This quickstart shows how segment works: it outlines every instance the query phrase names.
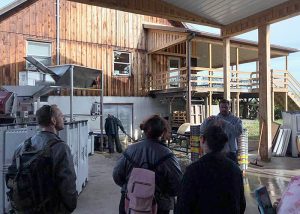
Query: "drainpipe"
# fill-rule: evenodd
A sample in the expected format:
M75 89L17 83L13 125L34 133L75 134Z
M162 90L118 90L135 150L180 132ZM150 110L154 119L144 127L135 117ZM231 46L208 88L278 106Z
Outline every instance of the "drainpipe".
M73 77L74 71L74 65L71 65L69 69L70 75L70 122L74 121L73 120L73 101L74 85L74 81Z
M56 0L56 64L59 65L60 63L60 0Z
M186 45L186 60L187 74L188 75L187 78L188 87L187 98L187 104L186 109L187 115L186 113L187 118L187 122L190 123L191 107L191 40L195 37L195 33L190 33L187 38Z

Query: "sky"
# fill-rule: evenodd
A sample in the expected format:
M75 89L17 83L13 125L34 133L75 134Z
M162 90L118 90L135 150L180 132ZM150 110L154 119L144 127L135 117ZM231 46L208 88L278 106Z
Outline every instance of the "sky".
M271 31L270 36L271 44L274 44L292 48L300 49L300 15L295 17L291 18L271 25L270 29ZM289 65L288 69L293 76L300 82L300 52L289 55ZM258 35L257 30L255 30L238 36L238 38L241 38L254 41L257 41ZM271 61L271 67L275 69L284 69L283 64L284 66L284 60L281 58L277 59ZM202 31L219 34L220 30L219 29L202 26L197 26L196 28ZM5 6L15 1L16 0L0 0L0 9ZM240 70L244 67L240 66Z
M300 15L292 18L270 25L270 40L271 44L283 46L300 50L300 28L297 26L300 26ZM296 52L289 55L288 60L288 69L291 74L300 82L300 52ZM258 31L254 30L240 35L236 37L239 38L246 39L253 41L258 41ZM282 57L277 59L272 59L271 64L271 68L281 70L285 69L284 64L285 66L285 61ZM220 29L197 25L190 24L195 28L201 31L205 31L211 33L220 34ZM254 65L248 66L241 66L240 67L241 71L243 68L248 70L250 68L254 67Z

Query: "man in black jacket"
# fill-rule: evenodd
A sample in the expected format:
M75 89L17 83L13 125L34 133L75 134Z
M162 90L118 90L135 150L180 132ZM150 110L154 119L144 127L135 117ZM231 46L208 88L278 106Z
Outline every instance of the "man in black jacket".
M61 130L64 128L64 117L59 108L55 105L45 105L36 112L37 121L41 129L41 131L35 134L31 139L31 147L32 151L43 151L51 142L55 141L57 142L50 147L50 154L52 165L52 175L49 175L49 184L53 184L53 195L47 195L44 197L48 198L44 203L39 205L43 209L39 211L33 211L19 210L20 213L42 214L47 213L52 213L67 214L72 212L75 210L77 203L76 178L74 167L73 160L69 146L61 140L57 134ZM19 165L16 160L26 149L27 144L22 143L17 149L13 157L13 164Z
M221 152L228 139L226 135L219 126L213 125L206 129L203 138L203 149L206 154L196 162L187 167L185 174L184 174L178 198L177 210L176 214L240 214L244 213L246 207L246 203L244 194L243 179L241 171L237 165L223 154Z
M108 137L108 141L109 153L114 153L114 141L116 145L116 149L118 153L122 153L122 147L120 141L118 132L119 128L120 128L123 133L125 133L124 127L119 119L110 114L108 114L108 116L105 121L105 130L106 134Z

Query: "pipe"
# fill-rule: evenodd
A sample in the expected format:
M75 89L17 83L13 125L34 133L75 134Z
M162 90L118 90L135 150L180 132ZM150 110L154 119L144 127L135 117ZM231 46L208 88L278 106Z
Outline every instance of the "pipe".
M60 0L56 0L56 64L59 65L60 63Z
M73 96L74 86L73 75L74 69L74 65L71 65L69 69L70 73L70 122L74 121L73 120Z
M101 82L99 80L99 83L101 83L101 86L99 86L100 90L101 90L100 93L100 126L101 136L100 141L101 139L101 145L103 146L104 141L103 138L103 72L101 69Z
M187 74L188 75L187 78L188 87L187 96L187 106L186 110L187 114L186 113L187 118L187 122L190 123L190 119L191 103L191 40L195 37L195 33L190 33L187 38L186 43L186 66L188 71Z

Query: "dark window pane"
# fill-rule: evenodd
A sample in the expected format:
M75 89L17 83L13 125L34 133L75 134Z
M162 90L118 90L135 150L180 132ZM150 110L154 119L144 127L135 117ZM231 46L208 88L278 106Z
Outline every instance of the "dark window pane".
M46 66L51 66L52 59L51 57L47 57L33 56L36 60L42 63ZM28 62L27 63L27 68L30 69L34 69L35 71L35 66Z
M179 60L170 60L170 68L179 68Z
M114 54L114 62L130 63L129 57L130 55L130 53L122 52L115 51Z
M191 66L193 67L197 67L197 58L191 58Z
M114 75L130 75L130 65L122 64L114 63Z

